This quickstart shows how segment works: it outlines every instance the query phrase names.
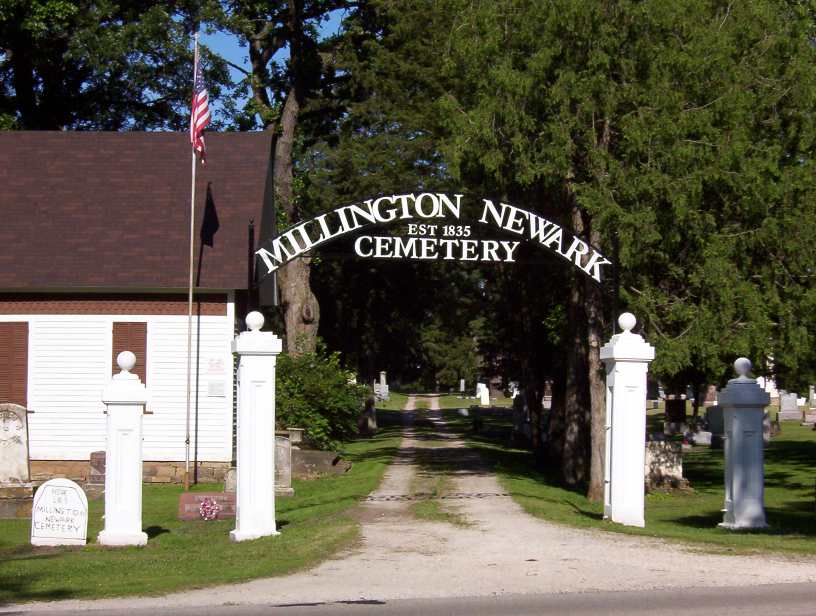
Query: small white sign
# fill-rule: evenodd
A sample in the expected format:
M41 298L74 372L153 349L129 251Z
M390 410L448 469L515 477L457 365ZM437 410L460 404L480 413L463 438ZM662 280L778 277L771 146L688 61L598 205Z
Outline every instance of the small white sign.
M48 480L38 488L34 497L32 512L31 544L41 546L86 545L88 514L88 502L84 492L75 482L62 478Z
M225 382L222 380L209 380L208 383L208 397L226 397L225 388Z

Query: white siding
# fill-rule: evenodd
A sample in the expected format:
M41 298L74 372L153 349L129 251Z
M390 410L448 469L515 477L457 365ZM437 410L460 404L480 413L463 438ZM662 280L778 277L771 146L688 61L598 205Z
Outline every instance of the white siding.
M145 460L185 460L185 446L187 385L187 317L166 318L148 322L148 355L152 360L148 365L147 379L150 393L150 409L154 414L145 417ZM195 391L196 356L198 358L198 460L227 461L231 460L232 422L232 378L230 345L232 336L225 317L202 317L200 331L200 355L195 343L197 336L194 329L192 357L193 361L193 376L191 402L191 460L195 455L196 432ZM210 396L210 385L221 388L222 396Z
M103 317L76 317L43 317L31 318L29 328L29 373L28 392L29 408L35 412L30 415L30 455L32 459L84 459L93 451L105 448L105 417L100 395L110 376L111 334L110 322Z
M30 453L33 460L85 460L94 451L105 449L105 416L100 394L111 376L111 335L113 322L147 322L147 382L150 399L148 410L154 413L144 417L144 460L183 461L185 457L185 441L187 374L187 316L108 315L0 315L2 321L28 321L29 328L28 407L35 412L30 417ZM226 316L201 316L198 397L198 461L230 461L232 457L232 360L230 345L233 335L233 305L230 301ZM191 461L195 456L196 430L195 390L193 390L191 409ZM196 335L194 318L193 345L193 370L195 375Z

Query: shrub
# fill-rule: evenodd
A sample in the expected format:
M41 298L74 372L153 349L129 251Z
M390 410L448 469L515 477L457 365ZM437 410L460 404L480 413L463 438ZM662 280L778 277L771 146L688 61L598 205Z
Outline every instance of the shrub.
M279 356L276 379L277 397L277 423L280 428L299 427L304 429L304 439L310 445L319 449L335 449L342 440L347 440L357 434L357 423L367 391L366 387L353 383L354 374L342 367L338 353L328 353L323 344L319 343L316 352L294 355L284 353Z

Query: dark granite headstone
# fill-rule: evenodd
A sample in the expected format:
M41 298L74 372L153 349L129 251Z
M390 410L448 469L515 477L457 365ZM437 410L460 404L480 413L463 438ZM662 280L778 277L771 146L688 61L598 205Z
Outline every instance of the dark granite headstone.
M666 421L672 423L685 423L686 419L686 401L685 396L667 396L665 402Z

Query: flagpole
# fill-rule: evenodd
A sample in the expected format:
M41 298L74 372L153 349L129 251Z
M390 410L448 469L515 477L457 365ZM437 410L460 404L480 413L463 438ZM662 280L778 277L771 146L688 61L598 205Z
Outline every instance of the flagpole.
M191 148L191 188L190 211L189 247L188 312L187 351L187 377L186 410L185 459L184 490L188 492L190 485L190 429L191 407L192 359L192 321L193 299L194 243L195 197L196 189L196 155L195 148ZM198 67L198 31L194 35L194 67ZM196 72L194 68L193 80L195 89Z

